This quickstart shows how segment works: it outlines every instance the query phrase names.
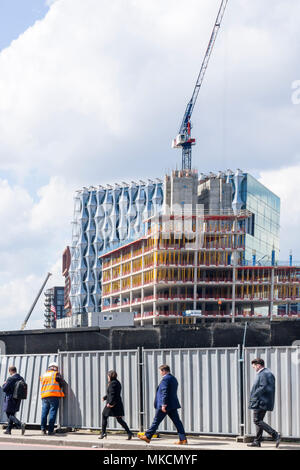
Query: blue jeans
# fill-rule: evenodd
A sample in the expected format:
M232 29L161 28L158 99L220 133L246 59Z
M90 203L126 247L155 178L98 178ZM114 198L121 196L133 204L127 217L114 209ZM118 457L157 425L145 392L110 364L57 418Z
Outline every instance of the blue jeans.
M175 426L179 435L179 439L181 440L185 440L186 438L185 431L182 423L179 417L177 409L170 410L165 413L160 409L156 409L156 413L151 426L146 432L145 434L148 439L151 439L153 435L156 431L160 424L167 415L171 419Z
M46 430L48 413L49 415L49 423L48 432L54 432L54 428L57 412L59 405L59 398L57 397L49 397L42 399L42 407L41 428L42 430Z

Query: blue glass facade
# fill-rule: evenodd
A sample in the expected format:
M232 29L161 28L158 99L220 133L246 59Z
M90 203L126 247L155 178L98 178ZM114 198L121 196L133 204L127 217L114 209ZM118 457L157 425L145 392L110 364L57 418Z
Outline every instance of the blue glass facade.
M101 264L100 255L125 243L137 239L145 234L145 227L144 220L160 211L163 203L163 186L161 181L150 181L137 183L133 182L129 185L124 184L105 187L90 187L77 192L74 202L74 216L73 223L72 244L70 248L71 256L70 274L71 284L70 300L73 314L91 312L97 312L101 310Z
M243 203L243 209L249 210L253 215L247 223L246 247L245 258L248 262L252 260L253 254L255 254L257 263L260 259L264 265L272 262L272 251L275 250L275 260L277 261L279 257L280 227L280 198L273 193L253 177L249 174L246 174L241 184L241 195Z

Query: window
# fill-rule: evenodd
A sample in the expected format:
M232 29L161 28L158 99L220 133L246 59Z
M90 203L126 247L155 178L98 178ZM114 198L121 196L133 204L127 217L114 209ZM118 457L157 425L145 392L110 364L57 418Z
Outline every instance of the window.
M107 316L104 316L103 319L105 322L107 320Z

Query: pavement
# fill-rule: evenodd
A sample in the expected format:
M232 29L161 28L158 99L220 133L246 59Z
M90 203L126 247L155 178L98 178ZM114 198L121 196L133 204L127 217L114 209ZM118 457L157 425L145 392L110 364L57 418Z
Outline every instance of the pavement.
M153 438L149 445L137 438L137 432L132 439L128 442L126 433L108 432L108 436L102 440L98 440L99 432L82 430L63 433L58 433L53 436L41 435L40 430L26 429L25 435L21 436L21 431L13 429L11 435L2 434L4 430L0 430L0 442L5 443L42 444L42 445L76 447L88 449L125 450L123 451L140 450L150 451L167 450L197 451L206 450L271 450L275 450L275 443L271 441L264 441L260 449L252 448L247 447L247 442L238 442L237 438L209 436L188 436L188 445L180 446L174 444L177 439L177 435L162 435L158 438ZM288 442L282 441L278 450L300 450L300 441L296 442Z

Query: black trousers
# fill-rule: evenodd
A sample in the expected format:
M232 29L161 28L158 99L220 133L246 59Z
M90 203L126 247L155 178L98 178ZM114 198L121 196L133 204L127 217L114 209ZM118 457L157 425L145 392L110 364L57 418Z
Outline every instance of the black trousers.
M7 428L10 432L14 425L18 428L21 428L21 422L15 417L15 413L5 413L7 414L8 422L8 426Z
M263 440L262 439L263 431L265 431L272 436L274 440L277 436L277 431L273 429L273 428L263 421L264 418L266 414L266 410L261 410L257 409L259 410L254 410L254 422L256 426L256 436L255 441L259 442Z
M123 417L115 417L118 422L125 430L129 435L130 431L130 430L127 424L122 418ZM107 424L109 416L107 416L104 414L102 414L102 433L104 433L106 432Z

